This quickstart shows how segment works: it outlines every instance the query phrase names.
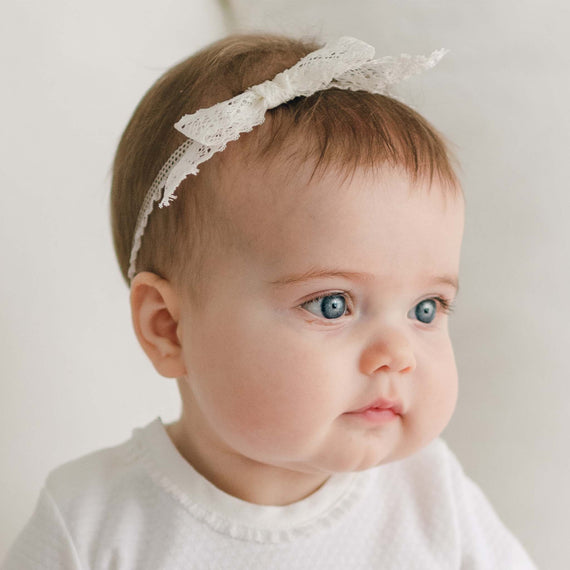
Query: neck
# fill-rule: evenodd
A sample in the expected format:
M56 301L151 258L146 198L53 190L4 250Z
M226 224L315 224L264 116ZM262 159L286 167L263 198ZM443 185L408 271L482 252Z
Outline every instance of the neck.
M194 469L219 489L237 498L254 504L282 506L296 502L314 493L330 476L322 473L305 473L286 468L264 464L240 455L221 446L215 441L193 437L193 434L200 433L199 428L192 425L185 413L177 422L166 426L167 433L181 455L191 464Z

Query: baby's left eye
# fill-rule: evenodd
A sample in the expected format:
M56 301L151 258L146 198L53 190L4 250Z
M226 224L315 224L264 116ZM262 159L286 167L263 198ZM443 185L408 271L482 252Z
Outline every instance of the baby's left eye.
M336 293L313 299L302 304L301 306L316 316L323 317L328 320L337 319L345 315L347 311L347 301L345 295L340 293Z
M410 312L411 313L413 312L415 317L421 322L427 324L432 322L436 315L437 309L437 305L434 299L426 299L415 306Z
M429 299L426 299L417 304L414 308L412 308L408 314L408 318L415 318L419 321L425 324L429 324L435 319L439 306L442 313L447 314L452 311L452 303L442 298L433 298Z

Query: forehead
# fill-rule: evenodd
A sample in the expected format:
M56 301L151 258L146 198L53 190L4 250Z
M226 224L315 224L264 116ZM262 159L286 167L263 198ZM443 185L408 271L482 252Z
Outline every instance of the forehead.
M283 274L297 274L317 268L369 272L383 279L390 277L393 283L426 273L457 274L463 227L463 200L459 195L443 188L437 183L412 182L407 174L393 169L369 170L357 169L352 176L344 176L340 171L329 170L321 176L311 178L313 170L310 164L301 164L291 160L276 164L242 164L240 168L232 169L231 180L224 180L224 208L234 228L233 248L252 264L256 264L271 277L279 280Z

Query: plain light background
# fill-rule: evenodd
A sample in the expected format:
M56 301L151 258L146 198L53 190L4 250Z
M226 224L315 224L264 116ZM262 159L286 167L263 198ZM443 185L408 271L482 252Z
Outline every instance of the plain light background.
M141 95L169 66L233 28L269 30L329 38L350 34L376 46L378 54L426 53L443 46L452 51L436 69L402 86L399 92L454 143L467 198L467 221L458 306L451 325L460 377L460 400L456 414L444 435L461 460L467 473L482 487L506 525L517 535L541 569L560 570L568 568L570 413L568 288L570 267L568 156L570 149L570 8L562 2L502 0L498 2L339 0L230 0L230 19L215 1L101 1L95 4L32 0L5 6L0 27L2 74L0 139L2 200L0 211L0 372L0 559L28 519L48 471L68 460L127 439L133 429L160 415L165 422L176 418L179 407L175 382L158 376L140 349L131 328L127 289L114 260L108 217L109 172L118 139Z

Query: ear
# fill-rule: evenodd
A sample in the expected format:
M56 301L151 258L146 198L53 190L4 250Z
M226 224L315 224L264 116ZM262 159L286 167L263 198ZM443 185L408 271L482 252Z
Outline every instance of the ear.
M170 282L153 273L147 272L141 272L136 275L131 283L130 301L133 325L138 341L160 375L170 378L178 378L186 374L181 341L178 335L178 327L180 316L180 299Z

